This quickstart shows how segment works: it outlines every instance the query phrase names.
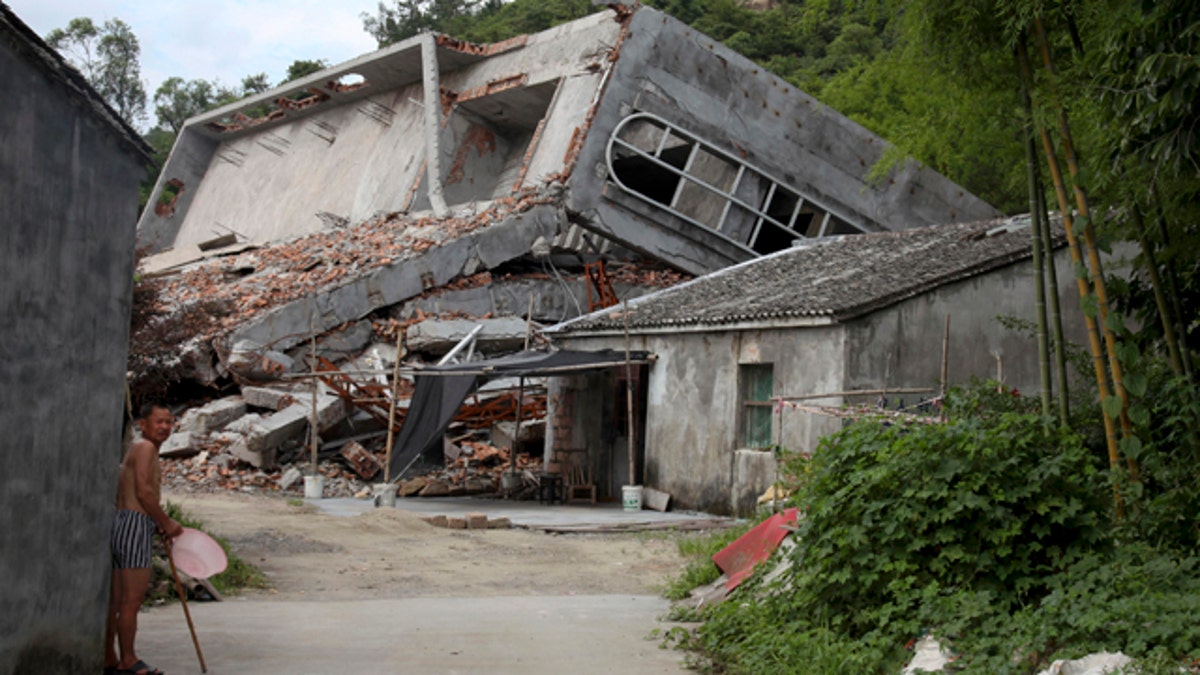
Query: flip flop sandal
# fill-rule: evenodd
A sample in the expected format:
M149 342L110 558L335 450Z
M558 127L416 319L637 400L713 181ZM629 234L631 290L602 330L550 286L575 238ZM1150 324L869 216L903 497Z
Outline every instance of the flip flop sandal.
M140 660L127 669L122 669L114 671L119 675L165 675L162 671L152 667Z

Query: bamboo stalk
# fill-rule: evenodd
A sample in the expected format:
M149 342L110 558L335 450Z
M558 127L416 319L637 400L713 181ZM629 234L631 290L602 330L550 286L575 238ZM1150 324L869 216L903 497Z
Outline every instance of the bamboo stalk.
M1018 70L1021 100L1025 116L1024 125L1027 168L1028 195L1030 203L1032 260L1034 269L1034 278L1037 330L1036 334L1041 392L1040 397L1042 412L1048 432L1052 391L1049 358L1045 280L1043 270L1042 240L1039 223L1038 208L1038 185L1036 169L1037 161L1033 127L1033 107L1029 91L1030 83L1021 74L1021 69L1018 61Z
M1062 218L1072 261L1076 269L1083 265L1080 243L1074 231L1074 224L1057 154L1048 132L1044 126L1037 125ZM1095 319L1085 312L1084 317L1098 393L1102 401L1110 395L1101 342ZM1119 454L1115 422L1102 407L1101 411L1105 429L1106 444L1111 468L1116 469L1119 465ZM1032 82L1032 70L1024 43L1019 41L1017 47L1023 75ZM1119 518L1124 516L1123 500L1118 484L1113 483L1115 509ZM1078 290L1081 299L1090 296L1090 288L1087 280L1077 273L1076 277Z
M1121 403L1119 419L1123 438L1135 437L1128 414L1128 395L1124 385L1122 365L1118 356L1115 332L1108 326L1109 306L1102 262L1095 241L1095 234L1088 197L1080 178L1079 164L1067 115L1061 103L1056 100L1054 104L1068 169L1071 176L1075 201L1084 224L1084 244L1092 274L1092 281L1095 292L1099 314L1099 325L1103 336L1115 392ZM1052 79L1057 76L1048 41L1041 18L1037 17L1034 21L1045 67ZM1127 457L1127 465L1134 480L1138 480L1139 470L1135 459Z
M1153 243L1148 238L1145 230L1145 226L1140 208L1135 205L1132 209L1132 215L1138 239L1143 255L1147 272L1153 291L1156 306L1164 334L1164 339L1167 344L1169 360L1173 371L1178 375L1184 375L1182 360L1163 286L1163 282L1159 274Z
M1034 169L1038 184L1037 203L1037 220L1043 243L1043 250L1048 252L1046 269L1052 319L1053 339L1058 385L1058 410L1060 425L1067 426L1070 420L1069 395L1069 384L1067 372L1066 345L1063 328L1057 273L1050 229L1050 221L1047 211L1039 166L1034 165Z
M1178 344L1183 368L1185 375L1190 382L1196 382L1194 375L1188 340L1187 327L1185 323L1174 270L1169 261L1165 261L1164 268L1167 292L1171 301L1172 315L1174 322L1178 329ZM1152 188L1152 196L1155 201L1157 224L1163 247L1169 249L1170 241L1167 225L1157 191Z

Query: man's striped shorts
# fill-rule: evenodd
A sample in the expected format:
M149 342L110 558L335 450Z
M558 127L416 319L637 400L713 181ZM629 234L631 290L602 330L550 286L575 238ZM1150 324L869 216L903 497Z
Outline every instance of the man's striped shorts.
M151 558L152 538L157 528L153 520L146 514L134 510L119 509L116 513L111 533L110 542L114 569L151 568Z

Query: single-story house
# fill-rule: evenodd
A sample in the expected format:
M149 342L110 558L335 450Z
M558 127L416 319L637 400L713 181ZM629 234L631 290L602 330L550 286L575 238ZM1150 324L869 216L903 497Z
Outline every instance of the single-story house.
M952 224L807 242L628 302L627 306L596 312L549 328L547 334L564 349L631 349L650 353L653 363L633 371L634 387L627 387L622 369L553 379L549 391L546 460L554 463L567 452L588 449L602 493L615 497L629 480L625 391L635 392L636 482L671 493L674 506L718 513L745 514L776 477L772 443L797 451L813 451L821 437L842 427L842 419L760 404L780 396L833 407L851 401L843 392L888 389L891 407L935 397L942 384L943 343L949 323L946 379L950 385L1001 375L1006 385L1030 394L1039 390L1037 352L1032 336L1003 328L997 317L1036 320L1029 223L1027 218ZM1070 265L1062 248L1056 258L1067 340L1082 341L1083 324Z

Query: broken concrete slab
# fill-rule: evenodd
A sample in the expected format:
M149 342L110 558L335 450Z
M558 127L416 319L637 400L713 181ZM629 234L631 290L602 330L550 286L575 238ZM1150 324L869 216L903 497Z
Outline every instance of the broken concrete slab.
M246 415L226 425L224 432L221 436L228 434L235 434L238 436L243 436L249 433L252 428L263 419L263 416L256 413L247 413ZM234 438L230 440L238 440Z
M526 420L521 422L520 431L520 439L516 438L517 428L516 421L499 421L492 425L489 441L491 445L501 448L514 448L518 442L523 443L544 438L545 434L545 420Z
M221 429L231 422L245 415L246 411L246 403L241 396L232 396L216 400L197 408L190 409L181 416L178 427L180 431L188 431L203 434L207 434Z
M254 381L275 380L291 370L294 364L293 359L278 351L266 348L251 340L237 340L233 345L224 362L225 367L232 373Z
M159 448L159 456L163 458L180 458L195 455L203 450L202 442L207 438L204 434L192 431L180 431L172 434Z
M478 326L483 326L476 338L477 349L506 350L520 349L524 343L527 329L525 321L514 317L484 319L430 319L410 326L406 333L406 345L408 350L437 354L443 354L450 351L465 338ZM541 327L535 324L535 330Z
M297 467L291 467L284 471L279 480L279 487L281 491L286 491L293 485L302 478L302 473Z
M370 342L373 335L373 329L370 321L351 321L317 337L316 344L316 353L320 357L336 364L344 363L362 351ZM309 368L308 360L312 352L311 342L304 342L287 350L286 354L293 360L295 372Z
M478 270L481 260L487 270L527 253L534 240L544 233L553 234L559 230L559 214L556 208L539 205L440 246L435 246L397 262L372 269L335 288L328 289L319 296L306 296L274 308L239 325L225 341L230 344L273 345L278 349L288 349L302 342L315 329L319 333L364 317L372 311L413 298L430 289L443 286L466 271Z
M293 391L276 388L260 386L246 386L241 389L242 397L247 406L267 409L277 412L295 403L297 399Z

